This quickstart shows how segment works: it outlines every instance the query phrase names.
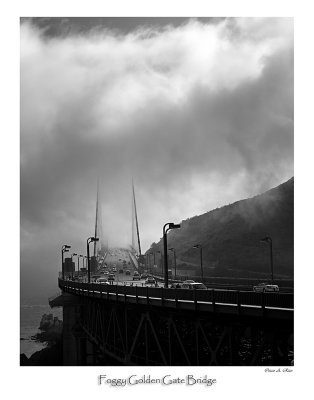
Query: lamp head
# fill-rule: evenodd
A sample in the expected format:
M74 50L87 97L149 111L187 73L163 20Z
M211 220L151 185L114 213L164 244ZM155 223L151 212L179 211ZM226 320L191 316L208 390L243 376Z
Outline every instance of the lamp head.
M169 229L175 229L180 228L180 224L169 223Z

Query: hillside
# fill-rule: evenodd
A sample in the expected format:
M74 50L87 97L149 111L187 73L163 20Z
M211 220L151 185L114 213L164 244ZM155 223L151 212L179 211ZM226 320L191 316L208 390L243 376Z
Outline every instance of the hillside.
M203 249L203 267L205 276L260 277L269 276L270 267L269 256L269 246L259 240L267 235L271 237L273 242L274 276L293 278L294 248L294 177L286 182L262 194L246 200L242 200L181 222L181 229L170 231L168 235L168 248L175 247L177 256L177 269L193 271L199 271L199 250L191 247L196 244L201 244ZM162 242L151 244L150 252L162 249ZM168 256L171 265L172 257Z

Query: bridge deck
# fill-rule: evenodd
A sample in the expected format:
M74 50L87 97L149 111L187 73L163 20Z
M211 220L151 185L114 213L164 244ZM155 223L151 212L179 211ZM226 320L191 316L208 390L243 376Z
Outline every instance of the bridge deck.
M216 290L214 289L206 290L167 289L161 288L113 285L104 285L92 283L85 283L69 281L59 279L59 287L64 291L74 295L104 300L157 307L163 307L169 309L227 314L278 319L293 320L293 294L269 293L260 293L231 290Z

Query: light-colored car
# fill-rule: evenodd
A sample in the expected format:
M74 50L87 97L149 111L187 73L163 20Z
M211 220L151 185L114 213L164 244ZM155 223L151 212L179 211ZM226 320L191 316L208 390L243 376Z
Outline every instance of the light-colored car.
M105 278L98 278L96 281L96 283L104 284L108 284L108 280Z
M278 285L262 283L259 284L253 287L253 291L256 292L278 292L279 290L279 289Z
M152 277L147 277L146 281L145 279L145 284L155 284L156 282L156 280Z
M189 283L183 282L183 284L181 286L182 289L186 289L199 290L205 290L208 288L202 283L195 282Z
M195 283L195 281L193 280L186 280L182 283L188 283L186 284L191 283Z

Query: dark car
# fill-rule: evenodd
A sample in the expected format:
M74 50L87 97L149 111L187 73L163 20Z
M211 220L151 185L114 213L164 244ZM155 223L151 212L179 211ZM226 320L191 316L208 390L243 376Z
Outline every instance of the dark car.
M123 269L120 269L119 272L119 274L122 274L124 272Z
M136 271L135 271L133 276L133 280L140 280L141 278L138 272Z
M113 274L109 274L108 279L108 281L114 281L115 279L115 275Z
M126 275L130 275L130 271L128 270L125 271Z

